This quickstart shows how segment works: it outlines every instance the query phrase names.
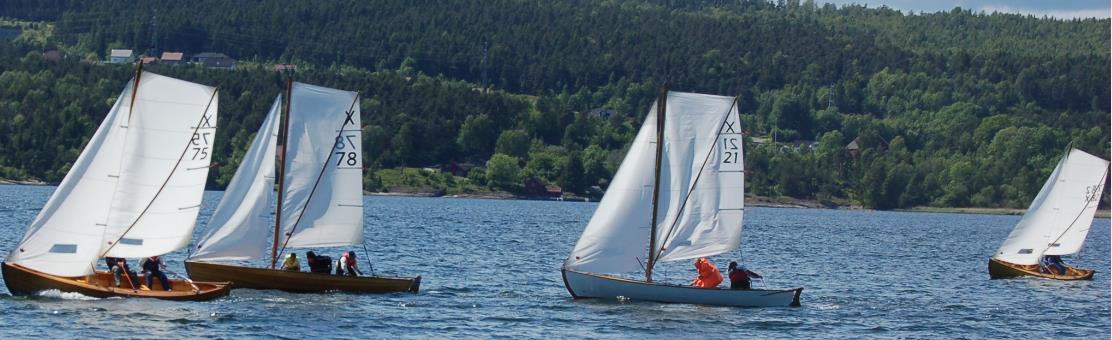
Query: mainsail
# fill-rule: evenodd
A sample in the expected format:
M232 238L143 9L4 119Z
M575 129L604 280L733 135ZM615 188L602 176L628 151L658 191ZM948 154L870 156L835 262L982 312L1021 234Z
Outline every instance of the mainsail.
M737 109L732 97L676 92L667 93L664 144L660 162L661 169L656 238L659 243L654 250L664 262L718 254L735 249L740 244L744 188L743 184L742 141ZM588 272L603 273L631 272L640 269L647 257L646 246L649 242L655 165L656 106L654 105L591 220L565 263L565 268Z
M129 82L66 176L33 222L17 248L10 253L6 261L54 275L77 276L93 273L94 264L106 250L111 255L137 257L161 254L183 247L191 235L206 177L217 110L214 88L141 71L139 86L135 88L136 79ZM118 248L109 249L109 242L118 243Z
M1080 251L1092 223L1101 195L1110 162L1076 149L1072 149L1060 161L1020 221L999 249L994 257L1007 262L1024 265L1038 264L1042 255L1069 255Z
M193 260L255 260L264 257L268 244L266 237L271 229L270 219L273 208L276 144L278 134L281 95L274 102L271 108L234 175L208 223L209 227L207 232L200 240L189 258Z
M360 111L358 93L299 83L292 83L286 145L285 201L281 210L283 247L324 247L363 244L362 148Z

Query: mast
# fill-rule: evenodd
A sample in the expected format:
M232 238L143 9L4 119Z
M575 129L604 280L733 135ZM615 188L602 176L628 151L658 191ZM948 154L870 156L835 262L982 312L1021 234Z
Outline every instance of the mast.
M663 84L660 94L657 100L656 125L657 130L655 167L652 204L652 216L650 228L650 237L648 258L645 269L646 281L652 283L652 271L656 257L656 237L658 213L662 155L663 149L665 121L665 117L668 89L667 84Z
M128 122L130 123L131 114L133 113L134 109L134 104L136 99L140 78L142 73L143 63L140 61L137 66L132 90L131 97L129 105Z
M285 101L281 116L281 124L279 130L278 141L278 170L276 174L278 177L277 200L275 216L275 223L271 257L272 259L270 267L274 269L276 265L281 223L282 210L284 198L284 185L286 161L286 145L288 137L289 109L290 110L292 86L292 78L287 78L285 93Z

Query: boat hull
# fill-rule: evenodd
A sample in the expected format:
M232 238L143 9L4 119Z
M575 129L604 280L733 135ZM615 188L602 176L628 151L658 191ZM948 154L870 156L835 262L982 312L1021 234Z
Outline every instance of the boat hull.
M777 307L800 306L800 296L803 288L775 290L754 289L750 290L711 289L688 286L652 283L611 276L580 272L562 269L565 286L574 298L593 298L616 299L626 298L633 300L661 302L744 307Z
M283 270L203 262L192 262L186 261L185 265L189 276L194 279L208 281L212 280L233 282L236 288L263 289L271 289L302 293L309 293L333 291L339 291L363 293L418 292L421 279L420 275L413 278L391 277L358 276L343 276L317 273L288 271Z
M1011 263L990 257L988 265L989 274L991 279L997 279L1027 276L1069 281L1076 280L1091 280L1095 272L1094 270L1074 268L1068 266L1065 275L1060 275L1042 272L1039 265L1023 265Z
M132 289L125 281L123 287L115 287L113 283L113 275L109 272L97 272L89 276L75 277L64 277L51 275L18 265L4 262L2 266L2 272L8 291L14 295L27 295L42 291L55 289L64 292L71 292L97 298L118 297L130 297L153 298L168 300L193 301L204 301L214 299L228 295L232 285L227 282L195 282L191 284L185 280L177 279L170 280L173 291L163 291L161 285L156 279L154 289ZM145 282L145 276L139 275L139 282Z

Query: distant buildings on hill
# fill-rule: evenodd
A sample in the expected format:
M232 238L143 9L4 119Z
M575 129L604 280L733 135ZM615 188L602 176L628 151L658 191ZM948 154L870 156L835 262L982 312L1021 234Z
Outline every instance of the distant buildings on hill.
M144 64L161 64L175 66L190 63L197 64L209 69L217 69L232 70L236 69L236 60L222 53L214 52L205 52L196 54L187 60L184 52L163 52L160 57L144 56L138 60ZM132 49L111 49L106 64L130 64L136 62L136 57Z

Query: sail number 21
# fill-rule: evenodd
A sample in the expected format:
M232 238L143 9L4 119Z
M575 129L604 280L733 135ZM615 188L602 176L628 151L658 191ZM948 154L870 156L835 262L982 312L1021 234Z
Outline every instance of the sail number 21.
M724 150L725 150L723 163L739 163L739 152L737 151L739 148L737 144L737 137L728 137L722 139L722 145Z
M337 161L336 166L341 166L345 164L349 166L354 166L358 164L355 140L356 134L347 135L337 136L334 147L334 153L337 157ZM343 151L350 146L352 151Z

